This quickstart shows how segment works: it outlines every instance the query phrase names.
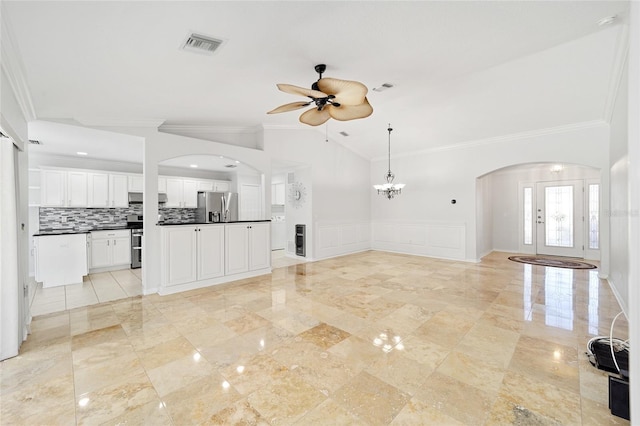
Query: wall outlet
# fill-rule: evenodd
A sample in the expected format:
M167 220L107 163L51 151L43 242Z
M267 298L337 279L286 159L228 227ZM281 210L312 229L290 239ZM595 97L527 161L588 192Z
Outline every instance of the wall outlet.
M108 218L109 222L113 222L114 221L114 217L113 215L109 215Z
M61 218L61 222L63 223L67 223L67 218L66 216L62 216Z

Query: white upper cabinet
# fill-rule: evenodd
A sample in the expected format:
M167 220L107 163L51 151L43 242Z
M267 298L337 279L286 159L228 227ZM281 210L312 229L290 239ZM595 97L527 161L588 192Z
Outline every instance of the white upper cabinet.
M62 207L66 205L66 171L60 170L53 170L43 169L41 172L41 206L55 206Z
M183 180L179 178L166 178L166 187L167 201L164 207L183 207L184 198L183 195Z
M88 175L88 207L128 207L128 182L127 175L123 174L118 174L96 173L90 172Z
M186 179L183 182L183 207L192 208L197 207L197 194L199 181Z
M129 175L128 178L128 191L131 192L143 192L144 184L144 182L143 175Z
M43 206L72 207L86 207L88 203L88 179L87 172L81 171L69 171L53 169L42 169L42 188L41 201Z
M110 207L109 200L109 175L106 173L88 173L88 207Z
M160 176L159 178L158 176L158 192L161 193L167 193L167 178L165 177Z
M206 181L202 180L204 181L198 181L197 184L197 191L215 191L215 182L213 181Z
M119 174L109 174L109 199L110 203L109 207L128 207L128 179L127 175Z
M215 181L214 183L214 187L213 191L218 192L228 192L230 189L230 184L229 182L219 181Z

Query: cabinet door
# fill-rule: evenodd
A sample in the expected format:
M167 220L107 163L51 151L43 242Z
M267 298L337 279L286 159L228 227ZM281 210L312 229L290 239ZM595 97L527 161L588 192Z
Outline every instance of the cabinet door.
M86 207L88 204L88 193L87 172L81 172L69 171L67 174L67 183L68 193L67 191L68 199L67 206L72 207Z
M194 180L183 180L183 197L184 204L183 202L183 207L193 208L197 208L197 200L198 182Z
M248 257L248 225L225 225L225 275L247 272L249 268Z
M230 189L230 184L227 182L216 181L214 185L214 191L217 192L228 192Z
M210 226L202 226L198 228L197 236L198 240L197 248L198 254L197 274L199 280L224 276L224 226L216 225Z
M45 170L47 169L41 171L41 188L42 192L41 197L41 206L56 206L61 207L66 205L66 172L59 170Z
M110 207L109 198L109 175L105 173L88 173L87 177L88 183L88 207Z
M109 207L128 207L128 178L126 175L112 174L109 175L110 187L110 203Z
M164 270L163 285L170 286L192 282L197 280L196 268L197 258L197 236L196 227L192 226L179 226L181 227L163 229L163 252Z
M174 178L167 178L166 183L167 203L166 201L165 207L182 207L183 197L183 180Z
M112 265L112 257L111 240L106 238L96 238L92 236L91 243L91 268L98 268L107 267Z
M270 267L270 260L271 252L270 248L271 244L270 237L270 223L251 223L249 226L249 270L256 270Z
M202 180L197 182L197 191L214 191L215 186L213 181Z
M130 237L126 236L127 237L120 237L112 239L112 264L116 265L131 264L131 246Z
M143 192L144 184L143 176L141 175L129 175L128 178L128 191L131 192Z

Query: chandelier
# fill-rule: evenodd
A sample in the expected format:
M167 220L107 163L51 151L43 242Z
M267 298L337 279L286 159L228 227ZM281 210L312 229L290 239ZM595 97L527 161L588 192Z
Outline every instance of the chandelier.
M393 182L395 175L391 172L390 167L390 138L392 130L389 123L388 131L389 135L388 136L388 162L389 166L388 171L385 176L386 183L379 185L374 185L374 189L376 189L378 194L381 194L385 196L390 200L395 196L401 194L402 188L404 188L405 184L394 184Z

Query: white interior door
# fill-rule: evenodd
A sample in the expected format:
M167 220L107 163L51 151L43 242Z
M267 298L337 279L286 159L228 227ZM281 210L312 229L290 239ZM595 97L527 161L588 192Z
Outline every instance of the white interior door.
M583 233L584 218L583 209L583 181L558 181L556 182L540 182L536 184L537 197L536 214L536 250L537 254L584 258Z

